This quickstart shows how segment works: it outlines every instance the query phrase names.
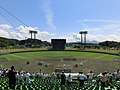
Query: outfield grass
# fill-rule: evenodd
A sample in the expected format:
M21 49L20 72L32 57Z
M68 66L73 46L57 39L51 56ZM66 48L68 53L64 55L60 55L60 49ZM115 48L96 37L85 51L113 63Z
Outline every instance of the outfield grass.
M9 60L22 60L34 58L47 57L52 56L52 57L56 56L54 57L59 56L57 57L62 56L72 57L70 56L75 57L73 56L77 57L88 58L93 58L105 60L110 60L118 58L120 58L119 56L110 55L106 54L96 53L87 52L83 52L69 51L42 51L38 52L31 52L19 53L11 54L0 56L0 60L4 60L2 59Z

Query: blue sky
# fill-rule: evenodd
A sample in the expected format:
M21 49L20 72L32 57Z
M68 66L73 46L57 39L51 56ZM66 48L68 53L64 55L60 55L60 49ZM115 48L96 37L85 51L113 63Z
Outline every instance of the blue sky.
M13 15L23 22L23 23L20 22L1 8L0 9L0 36L9 38L24 39L28 38L30 37L29 30L33 30L38 31L37 37L38 39L50 41L50 39L55 38L63 39L61 38L67 39L67 42L71 42L80 41L80 37L79 32L82 31L88 31L87 38L87 40L91 41L95 40L100 42L108 40L113 41L118 41L120 42L120 5L120 0L0 0L0 6L7 10L8 11ZM5 18L6 16L7 20Z

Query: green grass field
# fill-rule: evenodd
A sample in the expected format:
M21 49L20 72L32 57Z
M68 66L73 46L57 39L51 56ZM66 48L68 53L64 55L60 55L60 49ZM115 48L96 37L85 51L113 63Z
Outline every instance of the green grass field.
M87 73L88 72L91 70L97 73L105 70L112 71L116 69L120 68L120 56L114 55L105 54L99 53L86 52L78 50L54 51L50 51L46 49L34 49L31 48L27 49L14 49L4 50L0 50L0 54L7 53L6 55L1 55L0 58L0 66L8 68L10 68L11 65L14 65L18 71L21 67L25 70L27 70L31 72L35 72L39 70L40 67L45 73L50 73L55 71L53 70L57 67L62 67L64 63L72 69L72 72L79 72L80 69L81 71L81 67L75 68L74 65L76 64L80 64L82 62L84 64L83 71ZM63 58L76 58L76 61L64 61ZM31 51L29 52L15 53L9 54L9 52L15 52L18 51ZM38 62L43 63L43 65L38 65ZM25 63L29 61L31 63L28 65ZM45 68L44 64L45 65L48 65L49 68ZM118 50L114 51L111 53L119 52L117 51ZM100 51L103 52L103 50Z
M83 52L69 51L41 51L39 52L29 52L19 53L11 54L0 56L0 61L1 59L10 60L23 60L29 58L37 58L42 57L53 56L51 57L56 56L54 57L59 56L57 57L61 56L65 56L72 57L70 56L74 57L75 55L75 57L90 58L95 58L105 60L110 60L120 58L119 56L110 55L106 54L96 53L87 52Z

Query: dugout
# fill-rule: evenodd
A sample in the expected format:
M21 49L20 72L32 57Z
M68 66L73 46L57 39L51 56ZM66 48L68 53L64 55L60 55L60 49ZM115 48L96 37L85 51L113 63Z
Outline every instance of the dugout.
M66 39L51 39L51 41L53 48L51 49L56 50L64 50L65 49Z

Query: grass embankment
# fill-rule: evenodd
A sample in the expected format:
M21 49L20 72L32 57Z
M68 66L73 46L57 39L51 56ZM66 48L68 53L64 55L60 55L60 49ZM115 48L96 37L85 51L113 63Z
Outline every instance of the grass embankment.
M89 51L95 51L102 52L115 53L119 53L120 51L120 50L114 50L102 49L86 49Z
M11 52L24 51L37 50L49 50L45 48L22 48L20 49L4 49L0 50L0 53L7 53Z

